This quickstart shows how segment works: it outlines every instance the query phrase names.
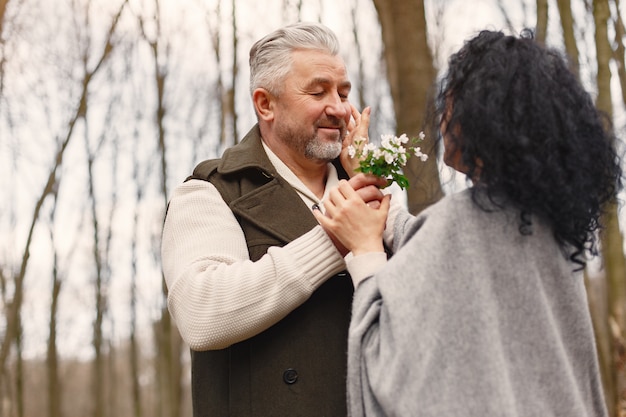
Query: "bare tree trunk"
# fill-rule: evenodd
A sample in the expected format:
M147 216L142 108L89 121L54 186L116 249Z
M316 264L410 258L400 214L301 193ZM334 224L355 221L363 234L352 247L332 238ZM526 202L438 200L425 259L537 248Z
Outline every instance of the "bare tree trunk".
M626 313L624 309L626 302L626 283L623 279L626 275L626 261L623 253L623 238L619 228L617 212L617 203L615 200L606 207L606 213L602 219L604 229L601 235L602 245L602 252L607 282L607 286L610 326L613 338L610 377L606 382L610 385L605 388L610 415L619 416L622 411L622 393L626 387L623 367L626 345L623 334L626 326ZM613 112L611 89L611 74L609 66L613 53L608 36L608 28L610 16L609 0L593 0L593 10L595 25L595 37L597 61L598 65L597 77L598 95L596 104L598 108L612 118Z
M610 86L611 76L609 64L612 57L612 51L608 36L608 27L610 16L610 12L608 0L593 0L593 10L595 26L595 41L597 53L597 78L598 96L596 102L596 106L609 117L613 117L613 109Z
M230 99L229 102L229 112L231 116L233 137L233 143L239 142L239 135L237 127L237 121L238 119L236 109L236 96L237 88L236 90L238 71L238 56L237 52L238 48L238 38L236 14L236 0L232 0L232 13L233 51L232 49L233 57L231 70L232 72L232 86L229 92Z
M17 413L17 417L24 417L25 413L24 394L24 377L23 354L22 347L23 349L22 340L23 334L21 325L20 323L18 330L16 341L16 397ZM20 321L21 324L21 318Z
M57 334L56 330L57 326L56 314L58 310L59 297L62 284L58 276L58 256L55 251L54 258L53 285L52 292L52 300L49 327L49 334L47 358L48 368L48 392L49 410L48 412L50 417L61 417L62 403L62 385L59 376L59 362L56 342Z
M622 103L626 104L626 52L624 44L624 36L626 36L626 32L620 10L620 0L614 0L617 13L616 15L615 28L615 62L617 69L621 90Z
M92 416L97 417L105 417L107 408L106 393L105 363L106 358L103 352L104 346L103 325L108 303L106 294L107 276L105 269L106 257L103 253L99 217L97 208L98 204L96 193L96 183L94 171L94 162L99 149L103 142L102 138L93 152L90 145L89 134L88 102L86 101L83 109L84 125L85 123L84 136L85 148L87 156L87 168L88 194L93 232L92 252L94 264L95 284L94 301L96 314L93 324L92 344L94 351L93 369L91 377L92 397L93 403ZM84 71L87 72L88 48L84 53L83 59ZM89 6L85 10L85 24L89 27Z
M165 279L161 276L162 288L162 304L159 327L155 333L157 337L157 356L159 396L160 403L159 410L164 417L175 417L180 415L182 398L181 387L182 367L180 361L180 351L182 342L177 332L173 331L173 325L167 307L167 290ZM154 67L155 85L157 93L157 106L155 119L157 127L161 177L160 191L164 200L163 208L167 206L168 199L167 174L167 154L165 129L164 125L166 113L164 98L167 72L161 63L161 14L159 0L155 0L156 11L154 16L156 29L156 35L151 40L144 29L143 17L138 18L144 38L151 48L154 61Z
M87 156L88 182L88 192L91 205L91 217L93 229L93 246L92 251L95 269L95 306L96 314L93 325L93 339L94 357L92 379L93 410L91 414L95 417L104 417L107 413L105 366L106 358L103 353L104 344L103 325L108 303L106 293L109 271L106 265L106 246L108 242L105 237L103 249L100 233L100 228L95 187L94 161L100 147L104 141L104 134L100 139L94 151L91 150L87 115L88 103L86 96L81 111L85 126L84 137ZM126 3L123 2L110 27L104 50L109 50L113 47L112 36ZM84 53L83 58L84 72L88 74L89 48ZM85 15L84 19L87 27L89 26L89 3L84 9Z
M137 271L137 249L138 217L138 207L136 207L133 223L133 240L131 244L132 270L131 276L130 313L130 356L130 363L132 390L132 409L134 417L141 417L143 413L142 410L142 399L141 394L139 364L141 354L136 335L137 325L137 285L136 281ZM138 198L137 203L139 203L142 194L138 190L137 195Z
M143 190L145 182L140 177L139 167L140 163L138 159L138 147L139 139L136 133L133 143L133 182L136 188L136 197L133 220L131 250L131 273L130 296L130 339L129 343L130 347L130 361L132 392L132 417L142 417L143 413L140 379L140 365L141 351L137 339L137 281L138 269L137 240L139 233L139 210L140 204L143 198Z
M85 131L85 139L88 156L88 173L89 197L91 204L91 211L93 231L93 249L92 253L95 266L95 304L96 316L93 325L93 337L92 341L95 355L93 365L94 367L92 375L93 417L104 417L105 413L104 378L104 359L102 351L104 342L102 329L104 316L107 302L104 293L103 286L103 260L100 251L100 236L95 189L93 168L94 156L89 150L88 129L86 126Z
M4 26L4 19L9 1L10 0L0 0L0 34L4 33L3 32Z
M109 338L107 341L107 353L106 358L107 372L107 376L105 380L106 392L106 400L107 404L105 408L105 416L110 417L115 417L127 414L124 408L118 399L118 393L120 385L115 382L123 379L122 375L118 374L117 367L117 353L114 341L116 339ZM115 335L115 322L109 319L112 329L110 334Z
M548 0L536 0L537 12L537 21L535 33L535 37L538 42L545 44L546 38L547 29L548 21Z
M59 296L62 284L59 275L58 254L56 248L55 239L53 229L55 222L55 216L58 198L58 185L53 194L54 201L50 216L50 224L51 226L50 237L53 249L52 293L49 322L49 333L47 349L47 367L48 371L47 375L48 379L48 417L61 417L61 381L59 377L59 362L57 348L57 316Z
M351 19L353 36L355 44L355 48L357 55L357 61L358 77L356 81L357 85L357 98L359 111L361 111L366 107L365 96L365 80L363 62L364 62L363 57L362 48L358 32L357 18L358 6L358 0L351 8Z
M0 369L0 417L5 417L5 411L9 413L8 407L5 407L4 404L10 404L10 387L9 380L11 379L8 370L4 365ZM3 265L0 265L0 301L3 306L8 305L7 298L7 289L8 279L5 274Z
M215 56L215 60L216 68L218 68L217 75L217 84L215 90L216 94L219 99L221 104L218 108L219 127L218 134L219 139L217 152L227 145L226 140L226 114L225 110L227 101L227 96L225 91L221 67L221 40L219 23L215 27L211 23L210 12L207 12L205 22L206 20L209 35ZM217 0L216 8L214 14L219 18L221 11L221 0Z
M424 0L373 0L381 26L387 75L393 100L397 124L396 129L398 133L405 133L410 137L417 137L420 131L424 130L426 114L436 74L430 49L427 40L427 31L424 4ZM437 201L443 196L436 159L436 140L437 132L431 132L426 129L426 139L421 148L429 153L430 157L425 163L414 157L409 160L405 172L411 186L407 190L409 210L415 214Z
M557 4L560 16L566 53L570 61L570 68L575 74L579 74L579 52L574 30L574 21L571 8L571 0L557 0Z
M7 57L7 54L4 53L4 45L5 35L4 31L5 27L5 21L6 11L10 0L0 0L0 64L0 96L3 96L4 86L5 73L4 69ZM2 412L0 408L0 417Z

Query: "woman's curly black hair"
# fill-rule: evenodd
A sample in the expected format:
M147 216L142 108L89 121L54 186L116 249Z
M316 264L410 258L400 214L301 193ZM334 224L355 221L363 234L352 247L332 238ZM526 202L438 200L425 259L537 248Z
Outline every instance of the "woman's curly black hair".
M606 202L614 200L621 185L622 172L615 146L615 139L607 121L595 107L591 98L568 67L565 58L555 50L543 46L533 40L532 32L524 31L520 37L506 36L501 32L482 31L449 59L449 66L438 93L436 114L440 123L445 117L445 134L461 151L462 164L466 165L468 178L474 179L474 201L478 203L476 190L486 189L490 200L499 205L506 201L513 204L520 212L520 233L529 235L532 230L531 216L537 216L551 223L556 240L570 260L584 267L586 250L597 255L596 230L600 228L599 218Z

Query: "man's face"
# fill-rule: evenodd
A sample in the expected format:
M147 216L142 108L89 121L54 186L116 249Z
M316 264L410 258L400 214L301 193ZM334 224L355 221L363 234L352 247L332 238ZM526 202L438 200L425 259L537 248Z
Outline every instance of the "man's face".
M302 50L293 53L293 62L291 70L284 81L281 94L277 99L274 111L274 131L277 138L293 150L309 159L329 161L339 156L351 114L351 109L348 97L351 87L343 60L339 57L318 51Z

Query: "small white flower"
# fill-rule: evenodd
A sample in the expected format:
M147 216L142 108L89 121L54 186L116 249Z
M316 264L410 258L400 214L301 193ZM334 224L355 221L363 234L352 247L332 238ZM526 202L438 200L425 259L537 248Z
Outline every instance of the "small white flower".
M356 155L356 148L354 146L350 145L348 147L348 156L349 154L350 158L354 158Z
M425 135L423 131L421 131L418 136L419 138L419 140L423 140L425 139Z
M420 160L424 162L425 161L428 159L428 155L422 152L420 147L416 147L415 149L414 147L414 153L416 157L420 158Z
M366 155L373 151L377 150L377 146L371 143L367 143L364 147L363 150L363 154Z
M381 147L385 148L389 148L393 140L393 137L390 135L381 135Z

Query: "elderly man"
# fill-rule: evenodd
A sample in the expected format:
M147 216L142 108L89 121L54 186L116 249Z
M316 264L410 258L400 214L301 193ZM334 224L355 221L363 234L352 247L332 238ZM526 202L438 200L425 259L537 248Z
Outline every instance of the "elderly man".
M282 28L257 41L250 50L251 95L258 122L240 143L225 152L221 159L199 163L190 179L178 187L170 201L162 238L163 271L169 291L168 306L181 334L192 350L192 389L194 416L346 416L345 392L347 337L353 288L342 255L312 215L312 208L322 208L325 194L353 169L346 148L359 129L367 129L369 108L361 114L347 101L351 87L335 34L320 24L301 23ZM383 195L360 175L353 184L365 201L379 201Z

